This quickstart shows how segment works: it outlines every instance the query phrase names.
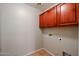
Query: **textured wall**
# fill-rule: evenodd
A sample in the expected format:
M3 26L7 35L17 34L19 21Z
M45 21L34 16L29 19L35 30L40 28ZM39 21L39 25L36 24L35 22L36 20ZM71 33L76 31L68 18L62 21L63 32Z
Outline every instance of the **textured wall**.
M62 55L63 50L64 51L72 55L78 55L78 27L76 26L71 26L69 27L64 27L56 28L44 29L43 32L44 40L43 38L44 42L43 40L44 44L43 43L44 47L45 48L52 52L56 55ZM47 35L49 34L52 34L52 36ZM59 38L63 39L60 41Z
M24 55L28 53L38 49L42 47L42 41L41 37L42 39L41 31L39 29L39 18L38 13L40 12L39 10L27 5L28 4L0 4L2 10L2 14L1 13L0 15L2 15L2 17L0 20L1 20L1 38L2 42L1 40L2 45L1 47L3 55L5 54L8 55Z

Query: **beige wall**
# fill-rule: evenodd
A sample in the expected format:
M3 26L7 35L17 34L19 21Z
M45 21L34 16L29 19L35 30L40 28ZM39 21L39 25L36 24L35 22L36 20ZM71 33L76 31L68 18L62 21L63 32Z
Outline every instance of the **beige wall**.
M78 27L76 26L72 26L68 27L64 27L56 28L44 29L43 32L43 38L44 36L43 40L43 44L44 48L45 48L52 52L56 55L62 55L62 51L64 51L72 55L78 55ZM47 35L49 34L52 34L52 36ZM63 39L60 41L59 38Z
M0 29L0 53L1 53L1 29ZM1 19L0 19L0 28L1 28ZM0 12L0 13L2 13ZM0 8L1 9L1 8ZM1 10L0 11L1 11ZM1 15L0 15L1 16Z
M1 8L0 11L2 8L2 14L0 12L0 16L1 14L2 16L2 18L0 18L1 22L1 38L2 42L1 40L2 45L1 43L2 54L5 55L5 54L8 55L23 55L28 54L28 53L38 49L41 48L42 48L42 41L41 37L42 39L41 31L39 29L39 20L38 13L41 12L37 9L27 5L28 4L0 4Z
M1 28L0 30L0 54L1 52ZM0 9L0 19L1 17L1 7ZM1 27L1 18L0 20L0 29Z

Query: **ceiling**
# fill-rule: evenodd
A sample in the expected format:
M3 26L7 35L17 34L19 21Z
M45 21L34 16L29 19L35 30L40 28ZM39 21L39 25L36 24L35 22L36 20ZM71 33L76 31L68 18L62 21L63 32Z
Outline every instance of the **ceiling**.
M52 6L53 5L55 5L55 3L40 3L42 4L38 3L40 4L36 3L26 3L29 5L36 8L41 10L42 11L43 11Z

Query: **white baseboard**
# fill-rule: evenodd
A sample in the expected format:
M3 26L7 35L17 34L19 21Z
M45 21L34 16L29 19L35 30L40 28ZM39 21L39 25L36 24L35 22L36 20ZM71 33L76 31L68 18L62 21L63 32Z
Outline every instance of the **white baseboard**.
M31 56L31 54L32 54L42 49L43 49L50 54L50 55L55 56L54 54L50 52L46 49L44 48L40 48L40 49L33 51L24 55L25 56Z

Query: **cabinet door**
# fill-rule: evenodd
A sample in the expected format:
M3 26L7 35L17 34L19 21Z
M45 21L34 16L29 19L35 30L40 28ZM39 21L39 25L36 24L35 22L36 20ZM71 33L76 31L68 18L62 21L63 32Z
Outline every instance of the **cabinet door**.
M76 6L76 18L79 26L79 3L77 3Z
M61 11L60 14L61 12L60 17L59 25L69 25L76 24L77 20L76 22L75 15L75 4L73 3L68 3L66 4L62 4L60 8L61 8Z
M48 11L48 12L47 25L48 27L52 27L56 26L56 7L53 8Z
M47 17L47 13L44 13L40 15L40 21L39 19L40 23L40 27L44 28L47 27L47 21L46 23Z

